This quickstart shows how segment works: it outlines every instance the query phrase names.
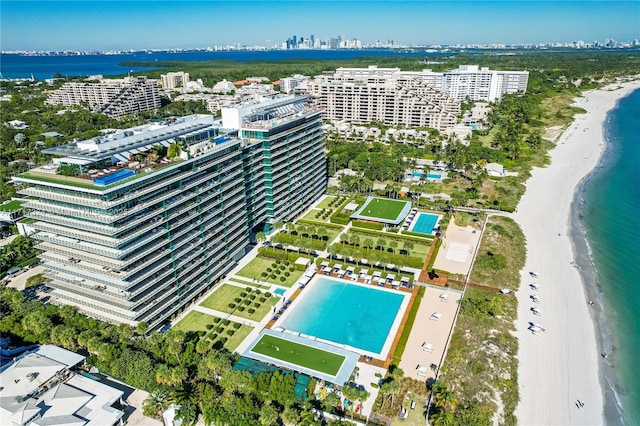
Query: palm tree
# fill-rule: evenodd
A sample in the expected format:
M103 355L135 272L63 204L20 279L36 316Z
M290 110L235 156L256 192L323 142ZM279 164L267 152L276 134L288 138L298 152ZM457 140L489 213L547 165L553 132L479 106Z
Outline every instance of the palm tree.
M452 391L448 389L445 385L438 381L433 387L433 400L436 406L445 409L449 409L452 411L454 411L457 404L457 400L455 396Z
M266 240L266 235L263 231L256 233L256 237L255 237L257 242L260 243L261 243Z
M160 417L162 413L173 401L170 395L166 390L162 389L156 389L150 393L143 403L143 414L148 417L154 417L152 418Z
M391 240L389 244L389 246L394 254L395 254L395 250L398 246L399 244L397 240Z
M456 424L454 416L452 412L442 409L436 412L432 415L430 417L431 424L434 426L452 426Z

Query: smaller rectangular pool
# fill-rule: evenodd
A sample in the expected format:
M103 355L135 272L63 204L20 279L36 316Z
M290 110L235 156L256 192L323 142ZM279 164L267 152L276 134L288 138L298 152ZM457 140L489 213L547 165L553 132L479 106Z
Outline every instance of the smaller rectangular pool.
M428 173L427 176L428 179L441 179L443 175L439 174L433 173ZM413 172L411 177L415 177L420 178L424 176L424 174L419 172Z
M415 220L414 224L410 230L413 232L415 232L432 235L433 234L433 230L439 220L441 216L436 214L425 213L419 212Z

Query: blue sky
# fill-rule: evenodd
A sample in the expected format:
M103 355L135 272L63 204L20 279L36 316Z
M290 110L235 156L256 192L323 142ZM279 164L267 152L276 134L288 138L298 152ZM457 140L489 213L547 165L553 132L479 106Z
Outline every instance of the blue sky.
M311 34L322 39L341 35L345 38L357 38L365 42L393 39L405 44L502 43L529 43L584 40L591 41L613 38L619 41L640 38L640 1L583 1L575 2L541 1L361 1L215 1L154 0L150 1L21 1L0 0L0 50L92 50L162 48L190 48L237 43L250 45L282 42L292 35L307 37Z

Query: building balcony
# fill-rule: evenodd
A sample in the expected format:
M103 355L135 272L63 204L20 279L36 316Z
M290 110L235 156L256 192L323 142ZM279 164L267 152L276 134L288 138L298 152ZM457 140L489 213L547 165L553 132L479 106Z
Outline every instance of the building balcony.
M65 194L59 193L52 190L44 190L34 187L22 188L18 193L23 195L57 201L65 202L85 207L87 206L99 208L104 208L106 205L106 201L98 195L91 197L90 194L85 194L88 196Z

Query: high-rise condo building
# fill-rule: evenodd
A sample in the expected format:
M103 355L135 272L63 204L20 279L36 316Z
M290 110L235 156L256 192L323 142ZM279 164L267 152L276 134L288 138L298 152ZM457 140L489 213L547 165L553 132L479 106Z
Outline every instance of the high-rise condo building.
M245 253L251 229L270 232L275 222L289 220L306 208L324 192L326 185L324 141L322 132L321 111L300 97L287 96L224 109L222 127L208 115L196 115L135 127L89 140L75 142L43 151L57 157L52 164L34 169L13 179L29 186L20 191L31 198L24 205L45 267L53 302L76 306L80 311L106 321L133 325L143 321L155 328L182 307L217 283Z
M491 70L486 67L481 68L476 65L461 65L458 69L442 72L434 72L430 70L424 70L420 72L404 72L410 74L432 86L439 88L442 92L455 99L462 101L466 100L491 102L498 101L506 94L525 93L527 88L528 78L528 71L505 71Z
M444 94L439 90L410 75L405 75L397 68L379 68L372 66L368 68L338 68L335 73L316 76L314 80L299 85L295 92L307 92L315 98L318 105L325 110L325 117L332 120L344 120L355 123L369 123L376 120L389 125L402 124L411 127L428 127L442 130L454 126L460 110L460 102Z
M163 89L186 88L189 81L189 73L181 72L170 72L166 74L161 74L161 82Z
M86 104L95 112L102 113L113 118L119 118L127 114L150 110L157 110L160 106L160 98L156 80L149 80L145 77L126 77L122 79L105 79L101 77L95 81L87 82L67 82L48 97L47 103L54 105L63 105L68 106Z

